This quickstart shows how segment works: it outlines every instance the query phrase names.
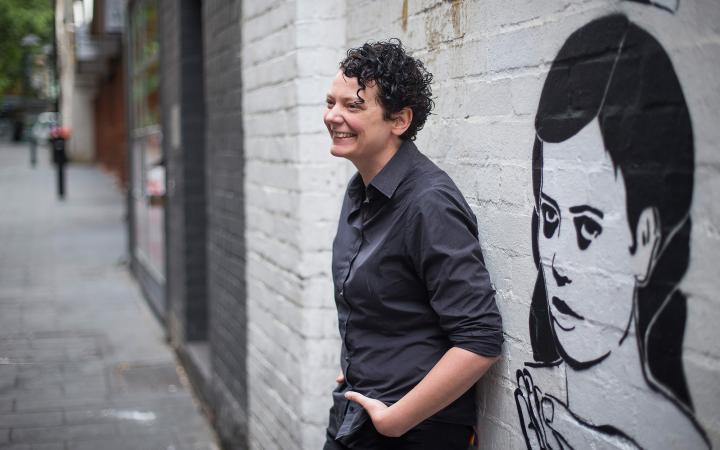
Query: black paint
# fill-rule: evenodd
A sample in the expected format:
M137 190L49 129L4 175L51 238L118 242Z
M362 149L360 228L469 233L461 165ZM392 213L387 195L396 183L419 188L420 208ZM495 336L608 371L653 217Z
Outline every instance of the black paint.
M679 7L680 0L664 0L666 1L658 0L625 0L628 1L644 4L655 7L674 14Z

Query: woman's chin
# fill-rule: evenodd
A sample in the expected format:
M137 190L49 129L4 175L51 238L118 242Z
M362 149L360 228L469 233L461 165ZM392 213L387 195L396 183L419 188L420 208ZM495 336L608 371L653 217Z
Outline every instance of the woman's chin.
M348 158L351 153L352 153L352 149L350 146L344 145L339 145L333 144L330 149L331 156L332 155L336 157L341 157Z

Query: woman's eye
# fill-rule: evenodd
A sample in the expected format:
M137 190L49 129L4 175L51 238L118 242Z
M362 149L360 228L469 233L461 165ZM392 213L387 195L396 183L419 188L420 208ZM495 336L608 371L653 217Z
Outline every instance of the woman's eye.
M573 218L574 226L575 224L578 247L582 250L587 249L592 242L602 233L602 226L596 221L588 216L581 215Z
M559 216L555 208L550 205L544 202L541 206L541 211L543 222L543 232L545 237L549 239L554 235L559 225Z
M327 109L332 109L332 108L334 105L334 103L330 101L327 101L326 104Z

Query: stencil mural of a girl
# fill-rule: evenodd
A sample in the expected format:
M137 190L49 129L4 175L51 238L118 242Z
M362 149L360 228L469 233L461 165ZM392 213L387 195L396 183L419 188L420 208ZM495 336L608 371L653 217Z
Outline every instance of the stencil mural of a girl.
M573 33L561 47L544 84L535 121L536 137L533 152L533 181L535 208L532 224L533 252L538 271L529 318L534 361L518 372L515 395L520 421L528 448L709 448L709 441L696 420L682 360L688 298L678 289L689 263L694 162L693 132L685 98L670 59L656 39L620 14L596 19ZM566 389L562 395L551 395L538 385L548 367L565 372Z

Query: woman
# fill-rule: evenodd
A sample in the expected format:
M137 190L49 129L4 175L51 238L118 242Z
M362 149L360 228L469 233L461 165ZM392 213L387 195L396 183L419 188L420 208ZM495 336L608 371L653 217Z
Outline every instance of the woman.
M571 34L558 54L545 82L536 117L536 137L533 152L533 185L536 204L532 222L533 254L539 271L530 310L530 334L535 362L530 367L566 366L566 398L543 394L528 370L518 371L517 407L528 448L584 448L591 442L596 448L624 446L647 448L705 448L709 441L696 421L682 363L682 348L686 317L686 296L677 288L688 267L694 166L693 136L689 114L677 76L665 51L653 37L620 14L595 20Z
M349 51L329 89L324 120L332 141L331 154L350 160L358 170L347 187L334 244L332 269L342 342L341 369L327 431L326 450L354 448L381 449L467 449L477 417L473 385L499 356L502 339L501 322L480 248L475 217L451 178L417 150L413 141L432 108L430 85L432 77L419 61L406 54L399 41L367 43Z

